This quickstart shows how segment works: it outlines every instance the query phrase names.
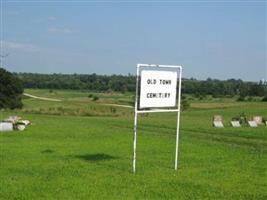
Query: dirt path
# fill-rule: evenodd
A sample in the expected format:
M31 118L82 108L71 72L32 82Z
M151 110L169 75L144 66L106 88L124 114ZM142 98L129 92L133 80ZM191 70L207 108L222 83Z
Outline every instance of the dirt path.
M24 96L30 97L36 99L42 100L49 101L61 102L62 100L50 98L42 97L40 97L26 93L23 93Z
M31 98L42 100L49 101L60 102L63 100L57 99L42 97L37 96L26 93L23 93L23 95ZM126 105L112 104L103 104L101 105L112 106L120 107L129 108L133 108L133 106Z
M126 105L112 104L104 104L102 105L113 106L120 107L129 108L133 108L133 106Z

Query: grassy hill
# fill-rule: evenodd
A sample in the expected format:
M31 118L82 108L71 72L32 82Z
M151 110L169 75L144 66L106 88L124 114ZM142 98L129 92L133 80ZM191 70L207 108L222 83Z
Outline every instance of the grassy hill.
M267 127L249 128L250 127L232 128L228 123L231 118L243 112L248 116L259 115L267 117L267 104L263 102L236 102L231 99L192 101L190 109L182 113L181 120L179 171L174 170L176 116L174 113L140 115L138 127L137 150L137 173L132 175L133 109L110 106L105 104L120 104L131 105L133 94L107 93L92 93L98 96L100 100L94 101L85 92L67 91L25 90L29 93L41 96L61 99L61 102L51 102L27 98L23 100L25 107L21 110L1 112L0 117L2 118L11 114L17 114L32 121L32 125L24 132L0 133L0 159L1 163L0 174L0 199L7 199L172 199L267 199ZM222 129L216 129L211 126L211 119L214 114L223 115L226 127Z

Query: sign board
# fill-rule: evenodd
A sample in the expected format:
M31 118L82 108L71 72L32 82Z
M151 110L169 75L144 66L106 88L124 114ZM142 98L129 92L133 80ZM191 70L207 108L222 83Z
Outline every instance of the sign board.
M164 107L173 107L176 105L176 101L177 79L177 71L164 71L146 70L142 70L141 73L141 80L140 103L139 107L141 108Z
M175 160L175 170L177 170L178 164L178 150L179 138L180 116L181 87L182 75L182 66L163 65L143 64L137 64L136 88L135 105L134 129L133 152L133 174L136 170L136 154L137 132L138 113L143 113L168 112L177 112L177 122L176 137ZM179 85L176 85L178 81Z

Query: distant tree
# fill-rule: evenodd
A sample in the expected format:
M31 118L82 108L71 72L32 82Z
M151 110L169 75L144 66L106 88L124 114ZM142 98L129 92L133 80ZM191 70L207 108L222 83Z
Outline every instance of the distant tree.
M245 101L245 96L244 95L240 95L237 100L238 101Z
M11 73L2 68L0 68L0 108L11 108L9 109L21 108L22 106L21 97L23 92L23 88L20 80L15 76Z
M190 104L185 96L182 96L181 103L181 107L182 111L186 110L190 108Z
M111 91L126 92L134 92L136 88L136 76L130 74L126 75L114 75L106 76L108 75L86 74L47 74L25 73L15 73L14 75L21 79L23 83L24 88L32 88L55 89L69 89L97 91L106 91L113 92ZM182 85L182 94L191 94L196 97L204 97L210 95L214 97L218 97L227 96L232 97L237 95L243 97L250 96L254 97L255 96L263 97L263 96L267 95L267 85L263 82L258 83L254 82L246 82L239 79L220 80L209 78L206 80L198 80L193 78L187 79L183 78Z
M249 94L252 96L259 96L263 97L265 94L265 89L263 84L261 83L259 84L252 84L249 89Z

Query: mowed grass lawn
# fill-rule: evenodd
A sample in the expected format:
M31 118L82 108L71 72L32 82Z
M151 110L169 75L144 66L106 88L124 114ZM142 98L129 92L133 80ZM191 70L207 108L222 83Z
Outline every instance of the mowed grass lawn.
M183 112L181 126L179 167L178 171L174 171L176 114L151 114L147 116L140 116L138 125L137 152L137 174L132 174L133 112L115 117L109 117L101 116L95 117L35 114L22 113L18 111L0 113L2 118L11 114L18 114L33 122L24 132L0 132L0 199L7 199L129 199L246 199L267 199L267 127L250 128L246 127L234 129L229 126L228 121L241 112L246 112L249 116L258 115L267 116L267 103L243 103L227 106L227 103L196 108ZM211 119L214 114L221 114L225 120L226 128L216 129L211 126Z

